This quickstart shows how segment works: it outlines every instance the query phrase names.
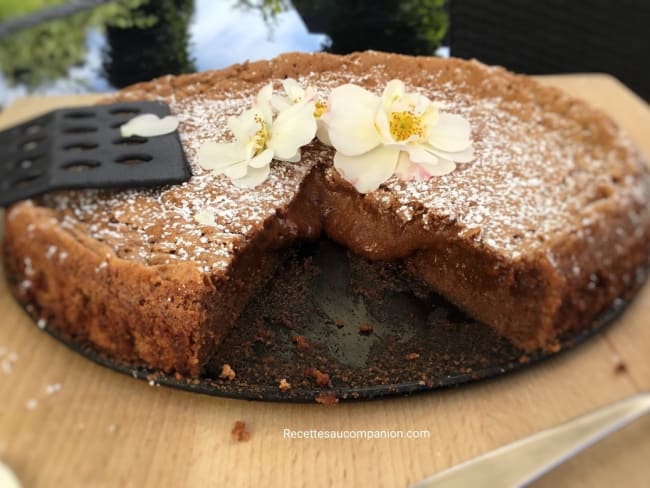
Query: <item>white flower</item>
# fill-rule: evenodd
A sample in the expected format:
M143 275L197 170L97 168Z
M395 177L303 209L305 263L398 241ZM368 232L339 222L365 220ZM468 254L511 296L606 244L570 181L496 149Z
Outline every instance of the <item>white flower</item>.
M393 80L387 84L381 97L355 85L348 84L335 88L330 94L327 112L322 116L328 127L329 140L336 150L334 165L344 178L362 193L373 191L394 174L403 179L415 178L425 180L432 176L448 174L455 169L456 163L465 163L474 160L469 121L458 115L441 113L438 106L423 95L405 92L404 85L400 80Z
M173 116L168 116L161 118L154 114L148 113L134 117L120 127L120 133L122 137L129 137L134 136L149 137L167 134L176 130L178 126L179 122L177 118Z
M314 110L313 115L316 120L317 126L316 137L322 142L327 145L331 145L329 139L327 126L322 116L326 111L326 103L320 100L315 100L315 96L313 89L308 86L305 90L295 79L289 78L282 81L282 83L286 96L274 95L271 99L271 103L274 109L279 112L288 108L292 105L300 102L305 99L314 99Z
M296 103L286 105L274 116L272 105L272 86L269 84L260 90L254 108L246 111L237 117L229 117L228 126L235 138L234 142L228 143L207 142L200 147L198 154L199 165L205 169L212 170L216 174L225 174L239 187L255 187L264 181L268 176L272 159L283 161L296 162L300 160L300 147L310 142L313 138L316 131L316 123L313 116L314 108L313 98L304 97Z

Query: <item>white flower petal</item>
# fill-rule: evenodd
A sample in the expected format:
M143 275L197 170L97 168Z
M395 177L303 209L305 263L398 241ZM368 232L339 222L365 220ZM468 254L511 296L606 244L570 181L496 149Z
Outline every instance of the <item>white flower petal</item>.
M305 91L295 79L291 78L288 78L284 80L283 79L282 83L284 90L290 100L295 103L304 97Z
M249 168L247 173L245 177L237 179L232 180L233 184L238 187L245 188L250 188L255 187L264 182L268 176L270 172L270 165L267 165L260 168Z
M393 174L397 165L399 154L399 150L391 148L379 147L362 155L351 157L338 152L334 155L334 165L341 175L357 189L361 193L367 193L376 190L380 184L389 179Z
M316 136L319 141L324 144L328 146L332 146L332 144L329 136L328 125L323 121L321 116L321 118L317 119L317 129Z
M475 159L473 146L470 145L469 147L462 151L456 152L450 152L442 151L436 148L428 147L428 150L435 154L441 158L451 160L457 163L466 163L471 162Z
M295 162L299 162L301 159L301 152L299 149L294 156L283 161L285 161L295 163Z
M245 148L240 142L230 143L219 143L208 141L201 145L198 151L197 157L199 165L204 169L215 170L228 166L246 159L245 154Z
M248 161L241 161L243 162L236 163L225 168L224 168L219 172L232 179L236 179L245 177L249 170Z
M174 132L177 128L179 122L177 118L171 115L161 118L154 114L142 114L131 119L120 127L120 133L122 137L140 136L141 137L150 137L162 135Z
M427 179L432 176L440 176L448 174L454 171L456 167L455 163L449 160L443 159L438 159L437 164L420 163L416 165L420 167L421 174L418 176L422 179ZM429 175L426 177L422 178L423 175Z
M414 162L406 152L401 152L398 164L395 173L400 179L405 180L415 179L421 181L427 181L433 176L439 176L451 173L455 169L456 165L452 161L436 158L436 162L431 163L427 162Z
M438 160L438 157L430 151L428 151L425 147L421 146L408 146L406 149L409 155L410 160L414 163L421 163L436 164Z
M382 142L374 125L374 118L381 101L379 97L356 85L347 84L336 88L331 92L328 103L328 111L326 120L329 125L329 138L333 146L340 152L348 156L357 156L365 153L373 149Z
M207 226L211 226L215 225L215 217L212 211L207 210L203 210L194 215L194 219L198 224Z
M269 164L273 157L273 150L267 149L246 162L252 168L260 168Z
M287 160L294 157L300 147L305 145L312 141L315 135L317 127L316 122L313 116L314 106L314 102L296 104L279 114L270 129L269 137L267 141L267 147L273 150L275 158L279 160Z
M382 101L385 108L388 108L402 98L404 94L404 84L401 80L394 79L389 81L384 90L382 94Z
M239 117L232 116L228 118L227 125L230 130L233 134L236 140L242 141L249 138L251 135L251 130L256 130L256 126L254 118L254 110L247 110L238 116Z
M417 169L416 165L412 162L407 152L401 150L399 157L397 166L395 170L395 174L402 180L406 181L415 178L415 174Z
M271 103L272 94L272 85L267 83L259 92L256 101L255 107L266 123L269 124L271 123L273 115Z
M276 95L273 95L270 102L273 109L277 112L281 112L289 108L292 104L288 97Z
M439 113L437 124L432 126L429 134L428 141L431 145L440 150L448 152L458 152L467 149L471 144L471 131L469 123L464 117L455 114Z
M379 133L383 143L394 143L396 142L392 135L390 131L388 116L387 112L382 108L378 109L375 115L375 126Z

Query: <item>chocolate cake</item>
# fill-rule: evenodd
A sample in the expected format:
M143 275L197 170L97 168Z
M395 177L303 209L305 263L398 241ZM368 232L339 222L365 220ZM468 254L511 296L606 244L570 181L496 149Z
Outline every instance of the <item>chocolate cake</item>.
M367 259L396 261L458 306L525 350L552 349L559 334L589 326L591 320L635 282L637 274L647 265L650 248L650 178L644 161L628 139L608 117L560 91L479 62L366 52L342 57L328 54L289 54L267 61L241 64L222 70L176 77L168 76L127 88L108 98L107 102L155 99L167 102L180 121L179 133L194 175L187 183L158 189L113 191L92 190L57 192L12 206L7 212L4 248L5 265L19 299L34 305L48 325L123 362L196 378L253 294L271 276L287 247L325 234ZM260 88L271 81L277 86L288 76L313 87L323 100L336 87L351 82L378 94L394 78L465 118L471 123L475 160L446 175L423 181L404 181L394 176L372 192L361 194L332 166L334 150L316 140L303 148L300 163L272 163L269 178L256 188L238 188L226 176L216 176L197 165L197 148L207 140L222 141L229 137L226 120L250 106ZM200 224L195 217L206 210L215 218L211 225Z

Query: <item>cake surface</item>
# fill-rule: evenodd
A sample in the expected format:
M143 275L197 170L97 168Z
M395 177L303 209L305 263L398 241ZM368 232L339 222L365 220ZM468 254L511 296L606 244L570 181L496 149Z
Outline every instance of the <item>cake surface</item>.
M269 277L288 245L325 234L368 259L403 260L408 269L457 305L524 349L552 348L559 333L584 327L634 282L647 263L650 243L650 176L638 152L609 118L583 103L525 77L474 62L367 52L343 57L324 54L288 54L267 62L247 63L219 71L159 79L125 89L106 101L163 100L180 119L179 133L194 175L186 184L152 190L58 192L12 206L7 213L4 249L5 260L19 298L35 304L49 325L78 340L88 342L121 361L197 376L254 292ZM288 76L313 87L323 100L334 87L351 81L379 94L387 82L395 78L470 121L476 159L451 173L424 181L403 181L393 177L373 193L360 194L332 168L333 150L316 141L304 148L300 163L274 164L268 180L256 188L243 189L199 167L195 158L202 142L228 140L226 120L250 106L260 88L270 81L277 85ZM215 216L214 226L198 224L194 216L207 210Z

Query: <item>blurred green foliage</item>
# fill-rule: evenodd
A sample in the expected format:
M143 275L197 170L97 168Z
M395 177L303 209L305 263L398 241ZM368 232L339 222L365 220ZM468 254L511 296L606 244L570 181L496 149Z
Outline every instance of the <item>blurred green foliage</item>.
M266 23L272 28L277 15L294 6L305 22L311 32L322 32L329 35L331 43L322 47L328 51L341 54L368 49L409 54L433 55L446 34L449 23L447 12L445 8L446 0L291 0L245 0L235 0L235 5L239 8L259 11Z
M8 19L8 18L21 16L49 7L58 6L70 0L0 0L0 22Z
M334 0L293 0L294 5L311 31L323 31L329 35L332 43L323 47L328 51L341 54L368 49L418 55L433 55L447 32L448 26L448 15L445 9L445 0L348 0L341 2Z
M287 10L292 6L289 0L234 0L234 7L244 10L255 10L259 12L267 25L273 25L277 15Z
M130 45L119 43L119 39L115 41L119 46L118 50L123 51L127 71L134 68L128 66L135 52L143 64L151 60L142 60L142 49L149 49L164 54L169 47L169 53L158 57L180 56L183 60L187 59L187 15L179 13L179 3L193 5L193 0L117 0L88 11L84 11L74 15L40 24L9 36L0 40L0 69L9 83L21 83L32 89L54 79L66 76L70 68L84 62L86 52L85 35L89 27L104 28L113 33L120 31L137 32L130 41ZM146 31L152 29L158 32L154 45L145 46L151 39L137 40L138 35L146 38ZM152 72L138 66L135 73L144 72L138 81ZM177 72L188 71L190 66L182 60L183 69ZM180 16L186 20L184 24L174 20ZM30 0L26 3L35 5L40 2ZM159 68L160 63L153 63L151 67ZM172 18L169 27L166 16ZM48 0L40 1L45 7Z

